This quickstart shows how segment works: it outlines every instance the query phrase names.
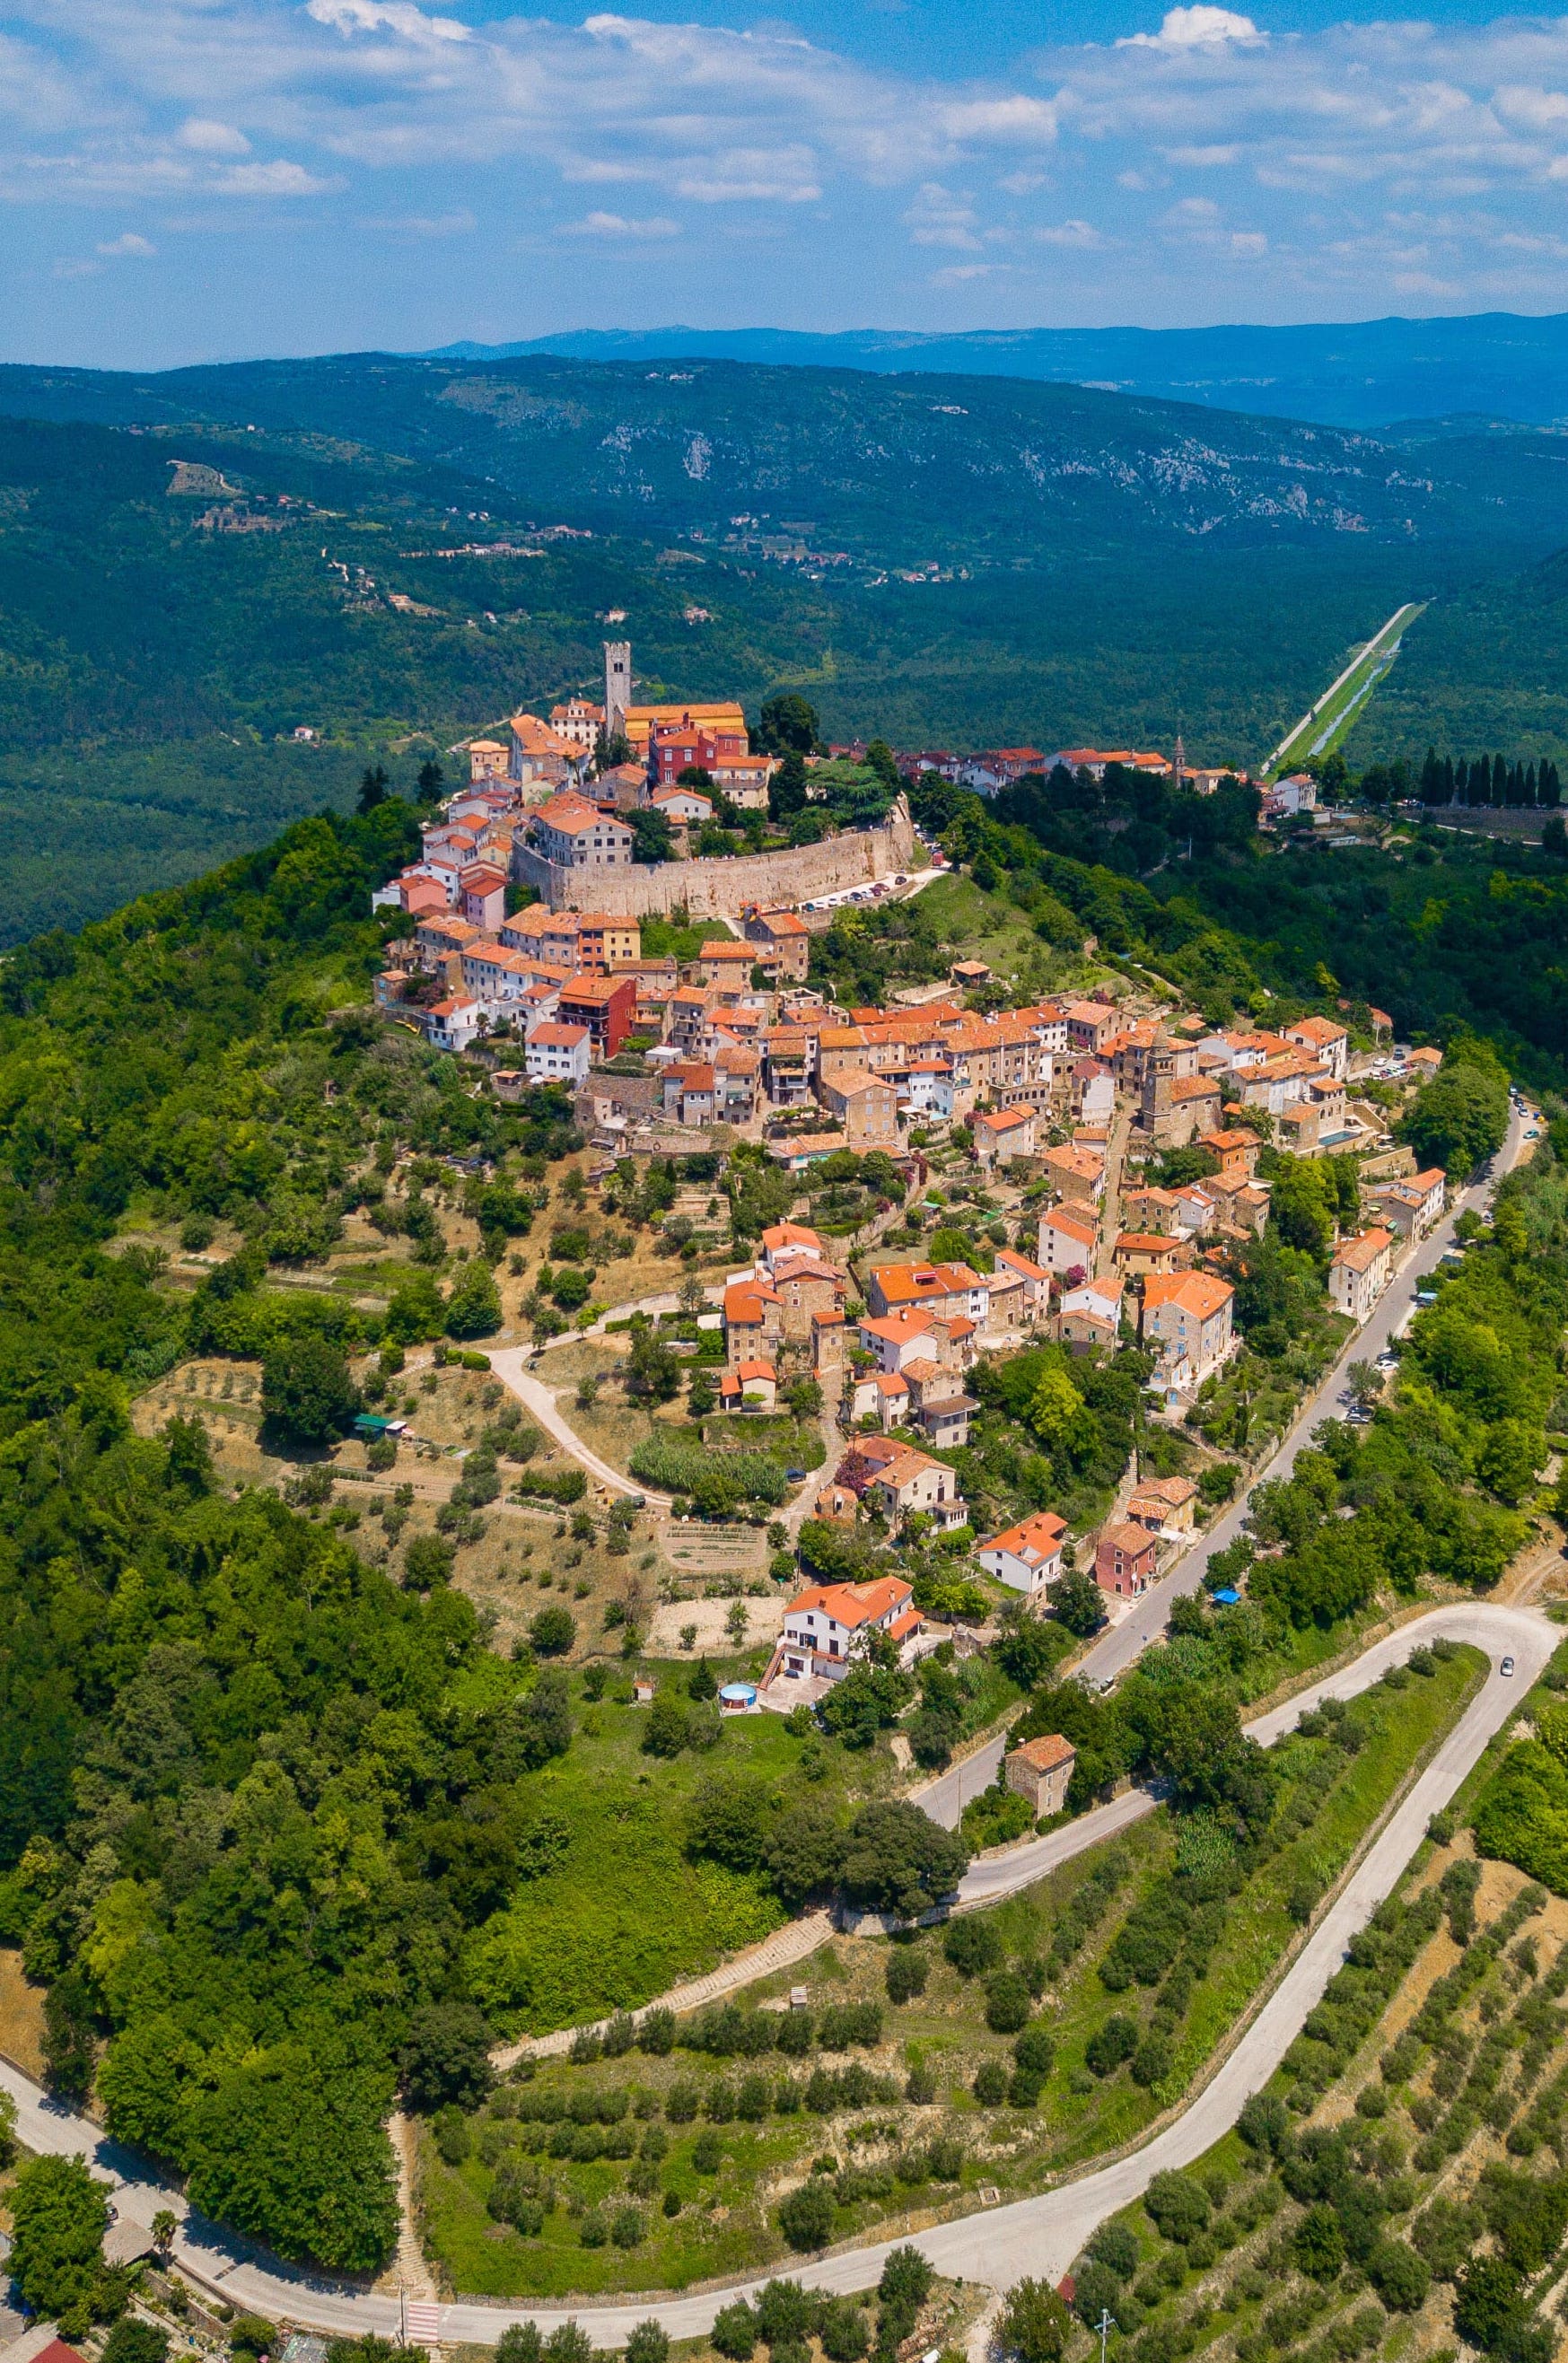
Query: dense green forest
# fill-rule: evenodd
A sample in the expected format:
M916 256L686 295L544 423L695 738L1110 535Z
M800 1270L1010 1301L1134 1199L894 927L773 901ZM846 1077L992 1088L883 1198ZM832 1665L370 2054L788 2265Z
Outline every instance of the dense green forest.
M543 360L481 368L358 360L131 378L50 371L0 371L0 814L11 845L0 944L90 918L266 839L299 812L345 804L367 752L416 763L523 704L538 707L597 679L606 616L623 614L647 693L739 695L752 713L780 685L806 690L831 738L882 736L901 746L1170 744L1180 728L1192 760L1255 763L1392 609L1410 596L1431 601L1354 730L1357 763L1392 750L1568 759L1552 616L1568 525L1568 478L1551 437L1449 436L1410 447L1063 387L760 370L656 373Z
M0 407L28 416L174 427L200 422L303 433L447 469L541 510L606 529L628 519L760 550L773 535L875 566L1041 564L1084 544L1126 551L1197 533L1222 547L1378 538L1402 545L1557 540L1568 514L1568 476L1551 434L1454 435L1419 444L1418 468L1396 441L1082 386L996 378L907 377L696 361L677 370L539 355L500 362L351 355L183 370L155 376L17 369L0 370Z
M111 2035L101 2086L115 2126L189 2170L193 2200L295 2252L362 2267L384 2256L395 2217L384 2116L412 2010L450 1983L451 1958L498 1863L526 1858L527 1829L484 1803L499 1774L562 1746L563 1711L549 1692L507 1696L483 1726L448 1703L481 1644L473 1607L445 1589L427 1602L365 1568L329 1526L312 1526L270 1497L220 1498L199 1426L174 1420L158 1444L129 1432L127 1390L171 1367L194 1337L248 1353L339 1355L356 1315L327 1296L264 1288L265 1237L283 1209L329 1218L353 1166L380 1138L448 1151L528 1137L531 1120L483 1110L425 1054L327 1013L363 999L381 938L365 916L368 891L413 841L409 807L391 801L362 821L301 823L271 848L183 890L139 903L77 938L44 937L7 964L0 1026L5 1179L0 1199L0 1581L6 1639L0 1658L0 1917L35 1975L50 1980L50 2070L68 2094L92 2075L92 2031ZM239 1222L256 1243L191 1297L159 1288L156 1258L107 1251L117 1219L137 1193L167 1193ZM456 1836L440 1832L471 1797L481 1802Z
M1129 774L1107 774L1110 787L1026 782L986 801L929 778L915 793L916 812L985 889L1005 893L1049 947L1075 948L1092 932L1104 951L1173 982L1217 1021L1321 1003L1382 1006L1402 1032L1443 1040L1471 1028L1496 1038L1521 1071L1559 1090L1568 1079L1568 866L1551 849L1469 839L1420 826L1393 849L1327 849L1311 835L1275 842L1257 836L1253 792L1229 788L1202 799ZM835 929L843 974L867 970L883 937L916 975L933 972L918 921L898 913L844 915Z
M1268 739L1402 592L1401 554L1362 547L1352 570L1321 549L1236 552L1222 571L1180 545L1162 570L1129 573L1099 558L1036 580L1025 598L1011 581L827 585L685 549L663 564L657 542L528 537L525 519L471 518L472 483L309 438L153 434L0 419L0 812L11 842L0 943L86 920L269 838L301 811L347 804L367 752L382 752L401 778L462 732L596 681L606 612L624 610L645 689L740 695L752 712L781 681L806 685L829 736L881 728L906 743L1092 737L1112 726L1158 741L1178 701L1192 739L1241 755ZM1295 616L1285 657L1259 650L1254 616L1265 582ZM539 554L444 559L401 554L508 541ZM175 459L228 486L170 495ZM217 511L259 527L240 533L202 525ZM389 594L431 612L395 610Z

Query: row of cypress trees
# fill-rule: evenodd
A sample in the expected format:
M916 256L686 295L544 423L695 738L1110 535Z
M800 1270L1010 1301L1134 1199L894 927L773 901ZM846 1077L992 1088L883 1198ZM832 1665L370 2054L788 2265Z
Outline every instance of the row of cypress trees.
M1557 806L1562 801L1562 786L1557 765L1550 760L1511 763L1501 755L1471 759L1440 757L1429 747L1420 774L1420 794L1424 804L1502 807Z

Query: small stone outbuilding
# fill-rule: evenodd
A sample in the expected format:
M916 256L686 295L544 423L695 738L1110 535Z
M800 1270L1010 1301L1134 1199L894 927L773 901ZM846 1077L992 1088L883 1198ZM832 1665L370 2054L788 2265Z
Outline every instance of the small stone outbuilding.
M1006 1787L1027 1798L1039 1819L1062 1812L1076 1757L1075 1748L1061 1735L1047 1735L1024 1743L1007 1752L1006 1762Z

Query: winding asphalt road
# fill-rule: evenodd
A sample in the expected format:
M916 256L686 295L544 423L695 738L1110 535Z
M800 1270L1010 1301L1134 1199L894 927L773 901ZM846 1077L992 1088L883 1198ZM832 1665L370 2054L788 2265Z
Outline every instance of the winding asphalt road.
M1546 1665L1561 1635L1538 1611L1476 1603L1438 1608L1372 1647L1356 1661L1251 1727L1262 1742L1277 1737L1318 1697L1356 1695L1419 1642L1442 1635L1474 1644L1494 1659L1490 1676L1394 1811L1288 1969L1202 2090L1181 2113L1132 2155L1041 2194L920 2232L915 2241L940 2270L1005 2288L1025 2272L1060 2275L1100 2221L1138 2197L1156 2171L1195 2162L1233 2122L1245 2098L1267 2080L1341 1961L1348 1943L1395 1884L1419 1842L1429 1816L1451 1798L1526 1687ZM188 2212L177 2192L139 2177L140 2162L54 2102L8 2062L0 2062L0 2083L17 2101L19 2137L32 2151L83 2155L114 2185L117 2214L146 2226L161 2206L184 2217L173 2246L176 2261L192 2281L235 2305L332 2334L397 2333L400 2301L327 2276L291 2269ZM759 2286L614 2304L526 2308L461 2302L439 2308L442 2341L493 2344L508 2323L532 2318L546 2331L574 2313L602 2347L620 2346L635 2324L653 2316L677 2339L706 2333L720 2304ZM1022 1881L1106 1834L1127 1799L994 1866ZM873 2285L892 2242L849 2249L795 2269L808 2285L843 2292ZM1506 1654L1518 1664L1512 1679L1498 1670Z

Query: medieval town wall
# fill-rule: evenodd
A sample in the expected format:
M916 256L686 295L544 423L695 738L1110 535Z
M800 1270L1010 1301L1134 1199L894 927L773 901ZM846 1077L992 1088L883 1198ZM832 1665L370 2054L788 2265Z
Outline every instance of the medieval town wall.
M692 919L738 917L745 906L790 907L810 898L917 869L922 859L905 797L898 796L881 827L842 833L816 845L762 855L704 859L621 869L557 865L519 846L514 848L511 874L517 882L533 884L551 911L576 907L617 916L666 915L684 905Z

